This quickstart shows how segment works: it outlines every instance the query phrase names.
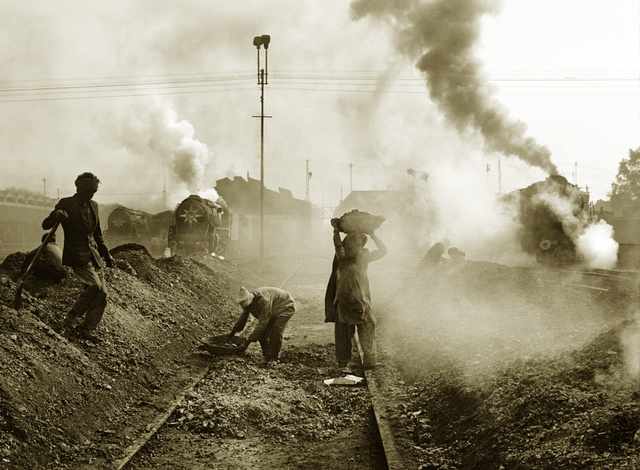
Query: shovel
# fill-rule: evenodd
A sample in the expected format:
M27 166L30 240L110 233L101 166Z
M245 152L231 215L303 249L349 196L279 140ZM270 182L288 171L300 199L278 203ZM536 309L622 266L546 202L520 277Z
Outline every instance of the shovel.
M20 277L18 280L14 296L14 303L13 305L15 310L19 309L21 305L21 295L23 284L30 272L33 265L37 261L47 245L50 241L59 225L59 222L56 222L42 243L39 247L24 273Z

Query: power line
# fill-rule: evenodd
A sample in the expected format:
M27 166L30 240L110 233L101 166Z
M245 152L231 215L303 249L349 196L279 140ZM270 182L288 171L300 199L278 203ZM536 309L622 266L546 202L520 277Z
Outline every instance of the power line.
M0 102L36 101L131 97L157 94L202 93L251 90L254 78L253 73L243 71L212 74L172 75L137 77L106 77L90 79L59 79L0 82ZM388 85L380 86L382 71L276 71L271 74L275 90L298 91L355 92L414 93L424 94L426 90L426 79L420 74L399 74L388 81ZM574 93L570 96L592 96L597 95L612 96L612 89L622 96L638 95L640 91L637 86L640 82L638 71L610 71L605 74L601 71L550 71L530 72L504 71L492 75L488 81L499 83L504 87L542 89L561 86L565 91L569 86L583 95ZM559 95L542 91L533 94ZM632 86L624 93L626 85ZM588 89L586 84L593 84ZM580 86L586 91L579 91Z

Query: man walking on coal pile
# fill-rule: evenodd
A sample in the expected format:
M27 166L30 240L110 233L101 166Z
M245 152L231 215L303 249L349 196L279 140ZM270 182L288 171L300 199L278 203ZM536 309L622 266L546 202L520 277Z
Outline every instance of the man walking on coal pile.
M373 230L368 233L378 249L370 251L364 247L367 242L367 234L360 232L349 232L342 241L340 234L340 219L332 219L331 223L334 229L333 236L337 266L335 274L335 294L333 298L333 310L335 325L335 338L336 358L339 368L346 373L350 372L349 366L352 356L352 344L356 330L359 338L363 354L363 365L366 370L377 366L376 357L377 352L376 341L376 322L372 313L370 288L367 269L370 262L380 259L386 255L387 249L383 242L376 236Z
M240 347L244 349L252 342L259 341L262 351L265 365L277 361L283 341L283 335L287 323L296 311L295 299L287 292L277 287L260 287L250 293L243 285L239 291L236 301L243 309L241 314L229 335L231 337L244 329L250 314L257 320L253 324L253 329Z
M103 240L98 211L98 204L91 199L97 191L100 180L91 173L81 173L75 181L76 192L73 196L61 199L50 214L42 223L42 229L49 230L57 223L61 223L64 233L63 264L71 267L78 278L85 287L64 320L65 326L72 329L77 319L84 318L79 334L81 338L94 342L99 342L99 338L95 335L95 330L100 322L107 304L107 289L104 274L105 261L107 267L113 267L114 262Z
M35 260L32 269L36 278L52 280L56 282L60 282L67 276L67 271L64 267L62 261L62 251L56 243L56 234L52 234L39 259ZM20 274L24 274L38 251L38 247L26 255L21 267ZM40 240L43 244L49 233L45 233Z

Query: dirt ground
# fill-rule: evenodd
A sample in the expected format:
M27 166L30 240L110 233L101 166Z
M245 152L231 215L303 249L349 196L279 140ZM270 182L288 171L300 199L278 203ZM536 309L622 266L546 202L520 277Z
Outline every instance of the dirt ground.
M125 468L241 469L246 468L386 468L366 385L331 387L322 381L336 376L331 325L323 323L323 296L331 259L287 254L257 262L220 260L209 256L152 259L141 246L127 245L111 250L118 266L107 270L110 293L109 305L98 332L103 341L95 346L63 328L62 321L82 286L70 275L59 284L29 279L24 286L22 308L16 312L12 307L19 254L7 258L0 267L0 468L16 469L118 468L169 409L165 424ZM369 268L379 323L379 346L384 365L374 373L380 387L381 412L389 423L404 469L529 469L640 468L634 437L640 425L638 383L637 288L620 285L605 290L585 289L556 274L473 262L418 273L413 266L385 259ZM250 288L266 285L283 286L297 297L298 311L289 324L280 364L262 368L259 346L254 343L243 357L215 357L196 349L203 337L228 331L239 312L232 299L241 284Z
M165 411L176 407L162 430L127 468L228 468L327 468L384 468L384 460L366 386L334 387L322 382L337 375L334 365L331 325L323 323L323 286L330 261L287 256L256 264L234 263L212 257L152 259L143 247L128 245L111 250L118 267L106 271L110 289L109 307L98 330L102 343L95 345L64 329L61 322L81 288L71 274L59 284L29 279L25 284L21 310L11 309L19 254L4 261L0 284L0 365L2 369L0 380L0 468L116 468ZM298 311L290 322L280 363L267 369L260 367L259 345L253 344L244 357L217 358L196 349L203 337L228 332L240 311L233 301L240 284L250 288L265 285L283 286L296 296ZM150 463L149 456L160 454L164 456ZM193 378L204 377L194 386Z
M389 411L399 440L404 433L413 446L415 461L420 469L597 469L640 468L636 433L640 427L638 372L640 361L640 330L636 320L638 312L637 281L610 284L607 290L585 288L583 277L574 279L565 272L509 268L488 263L466 263L420 274L399 295L387 299L380 322L382 340L405 387L395 392Z

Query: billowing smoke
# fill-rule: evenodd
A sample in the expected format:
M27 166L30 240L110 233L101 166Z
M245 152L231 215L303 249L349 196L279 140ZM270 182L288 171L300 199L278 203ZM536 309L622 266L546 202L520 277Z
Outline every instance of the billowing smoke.
M583 255L588 266L592 268L610 269L616 266L617 260L618 243L613 238L613 228L602 219L598 223L587 226L584 232L580 234L575 242L577 251Z
M207 145L195 138L195 129L187 120L179 120L175 111L164 102L156 100L151 102L146 101L129 110L121 125L119 137L121 144L130 152L150 162L156 167L168 168L171 172L167 176L176 181L185 185L190 194L195 194L202 185L205 170L211 156L211 152Z
M584 258L584 263L589 267L593 268L610 269L616 265L618 244L613 238L613 228L603 220L596 224L590 224L584 211L582 197L578 188L570 185L561 186L550 184L543 191L535 195L531 201L532 205L543 204L561 221L563 231L571 240L575 244L577 253Z
M198 196L199 196L204 199L207 199L211 201L216 202L218 201L220 197L215 189L216 188L209 188L209 189L201 191L198 192Z
M200 188L206 165L210 157L210 152L206 144L194 138L195 131L193 126L186 120L178 121L176 113L168 107L158 106L149 110L150 129L151 133L148 141L149 147L165 160L169 162L176 176L184 183L191 192L195 192Z
M587 223L583 209L580 194L577 188L571 188L568 186L561 187L555 184L547 184L542 191L534 195L531 200L531 205L534 207L540 205L548 207L552 214L555 214L561 222L564 233L568 235L572 240L576 240L584 230ZM562 190L562 189L569 189L568 193Z
M623 324L620 333L620 340L623 350L623 359L628 372L632 378L638 381L640 377L640 320L637 313L635 321L630 322Z
M368 16L389 21L397 32L399 50L413 60L417 60L417 67L425 74L431 99L437 104L447 119L462 133L471 129L481 132L487 150L516 157L551 174L557 174L556 166L551 162L549 149L537 143L533 138L525 136L526 124L510 118L507 108L495 99L490 83L482 71L482 64L474 54L480 31L480 21L483 15L496 12L501 2L494 0L435 0L431 1L409 0L354 0L350 7L356 20Z

